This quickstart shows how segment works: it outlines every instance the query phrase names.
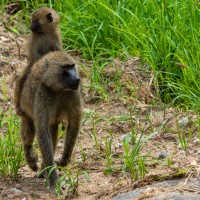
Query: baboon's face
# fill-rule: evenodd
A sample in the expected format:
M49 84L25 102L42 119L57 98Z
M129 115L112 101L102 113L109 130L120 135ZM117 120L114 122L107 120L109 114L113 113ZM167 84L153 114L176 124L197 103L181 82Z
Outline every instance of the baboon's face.
M46 25L46 26L51 23L53 22L53 20L52 13L48 13L43 16L39 18L38 16L34 16L33 14L32 18L30 28L32 32L37 33L42 32L42 27Z
M38 9L32 14L31 19L31 21L30 28L33 33L41 33L51 31L51 28L58 24L60 19L56 12L49 8L43 7Z
M71 63L70 64L68 63L62 62L64 63L57 63L60 62L56 60L56 59L60 59L59 58L55 58L55 59L55 61L50 61L49 63L47 59L45 67L46 69L44 74L42 78L42 82L48 87L55 91L70 90L77 90L79 86L80 82L80 78L76 70L75 64Z
M63 87L66 89L74 90L78 89L79 83L80 83L80 79L77 73L75 68L75 64L68 64L63 66L63 72L62 76L63 82Z
M32 32L37 33L35 32L40 32L40 27L41 27L40 23L36 20L35 20L31 21L31 23L30 28Z

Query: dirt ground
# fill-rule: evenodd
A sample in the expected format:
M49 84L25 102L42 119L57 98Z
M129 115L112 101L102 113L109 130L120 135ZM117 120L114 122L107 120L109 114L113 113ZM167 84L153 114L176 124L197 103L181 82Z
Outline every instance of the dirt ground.
M68 197L79 200L110 199L120 193L148 185L157 181L165 180L169 180L180 177L188 178L195 177L199 177L200 169L200 156L199 141L197 135L198 130L195 122L197 118L196 113L192 112L185 112L162 104L157 95L159 89L155 86L154 77L147 65L140 65L140 58L131 58L126 62L122 62L117 59L112 61L107 67L104 76L110 79L110 84L108 84L108 91L111 97L108 101L98 99L98 92L87 88L90 83L87 77L83 75L84 120L81 130L74 152L71 167L74 174L78 167L79 171L87 171L89 178L89 182L87 182L85 175L79 175L78 197L72 196ZM28 36L26 35L17 35L7 30L0 19L0 82L2 85L3 78L6 82L7 94L7 101L3 102L3 95L1 90L0 95L0 106L6 113L13 105L13 90L17 74L26 66L26 57L25 42ZM0 177L0 199L59 199L54 193L50 193L45 187L44 180L36 179L37 174L32 172L24 163L19 172L17 179L7 178ZM129 173L118 170L123 164L119 156L123 152L122 139L131 132L131 119L126 117L130 115L130 107L135 107L132 116L135 126L135 131L138 138L142 129L146 137L152 133L157 133L152 138L147 141L141 153L143 155L149 153L146 166L148 171L144 178L140 178L136 181L132 181ZM106 166L105 158L102 153L105 151L105 138L109 138L109 132L112 132L113 138L112 149L114 162L112 166L115 170L106 176ZM112 83L112 79L115 75L116 69L124 72L121 79L122 90L124 97L119 98ZM177 131L177 122L179 125L179 129L190 138L187 151L183 151L179 142ZM100 150L96 149L92 134L95 129L99 143ZM63 146L63 139L60 139L56 157L61 154ZM85 151L85 160L83 161L80 146ZM83 68L90 73L90 65L88 64ZM129 83L135 83L135 88L128 87ZM166 159L158 160L164 153ZM65 198L66 191L64 190L61 199ZM80 62L87 63L87 62L77 58ZM95 128L93 125L95 121Z

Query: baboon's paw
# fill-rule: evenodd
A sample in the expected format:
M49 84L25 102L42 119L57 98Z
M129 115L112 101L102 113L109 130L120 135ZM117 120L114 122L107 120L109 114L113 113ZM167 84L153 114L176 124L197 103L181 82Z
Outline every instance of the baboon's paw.
M38 168L36 161L32 160L31 159L28 163L29 167L35 172L39 169Z
M62 160L64 159L58 159L60 160L56 160L55 162L57 166L63 167L67 166L67 165L70 161L70 159Z
M35 153L31 155L30 158L27 159L27 163L31 169L35 172L38 170L37 161L38 161L38 157Z
M49 178L49 190L52 191L56 188L56 184L58 179L58 176L55 170L53 170Z

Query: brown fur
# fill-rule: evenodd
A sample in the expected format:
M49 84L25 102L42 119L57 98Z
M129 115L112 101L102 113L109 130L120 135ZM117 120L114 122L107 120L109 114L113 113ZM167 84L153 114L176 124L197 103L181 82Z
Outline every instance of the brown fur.
M60 21L60 19L58 15L53 9L45 7L43 7L34 11L31 17L31 26L34 22L38 23L40 27L39 27L37 32L32 32L28 41L27 47L28 57L27 55L28 64L26 68L25 68L17 79L14 94L14 102L16 110L16 114L20 116L24 115L19 105L20 101L20 97L23 86L27 76L34 63L40 59L43 56L52 51L62 50L63 48L61 36L60 31L58 26ZM48 14L50 14L53 20L52 22L49 21L47 17Z
M27 115L21 117L21 136L25 154L26 161L27 163L33 171L37 171L37 157L33 149L33 141L36 133L42 157L42 166L45 168L49 166L53 166L55 164L54 159L54 153L55 153L58 135L58 122L67 121L68 126L66 132L65 144L63 153L61 158L57 163L57 165L66 166L70 159L76 140L79 130L81 119L81 109L80 86L79 84L78 89L69 89L63 81L62 75L64 67L66 68L75 63L72 57L66 53L61 51L54 51L44 56L37 62L33 66L24 83L24 86L21 93L20 109ZM52 171L49 181L50 188L54 187L58 177L55 170ZM78 76L78 70L76 65L76 71Z

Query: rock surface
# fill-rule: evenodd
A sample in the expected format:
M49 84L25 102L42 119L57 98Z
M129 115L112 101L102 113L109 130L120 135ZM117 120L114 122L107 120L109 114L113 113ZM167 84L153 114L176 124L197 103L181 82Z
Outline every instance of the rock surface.
M183 180L184 179L178 180L166 181L158 183L153 184L147 187L139 188L134 190L134 191L118 195L111 200L146 200L144 199L153 200L169 200L167 199L174 200L199 200L200 198L200 180L196 178L194 178L187 181Z

